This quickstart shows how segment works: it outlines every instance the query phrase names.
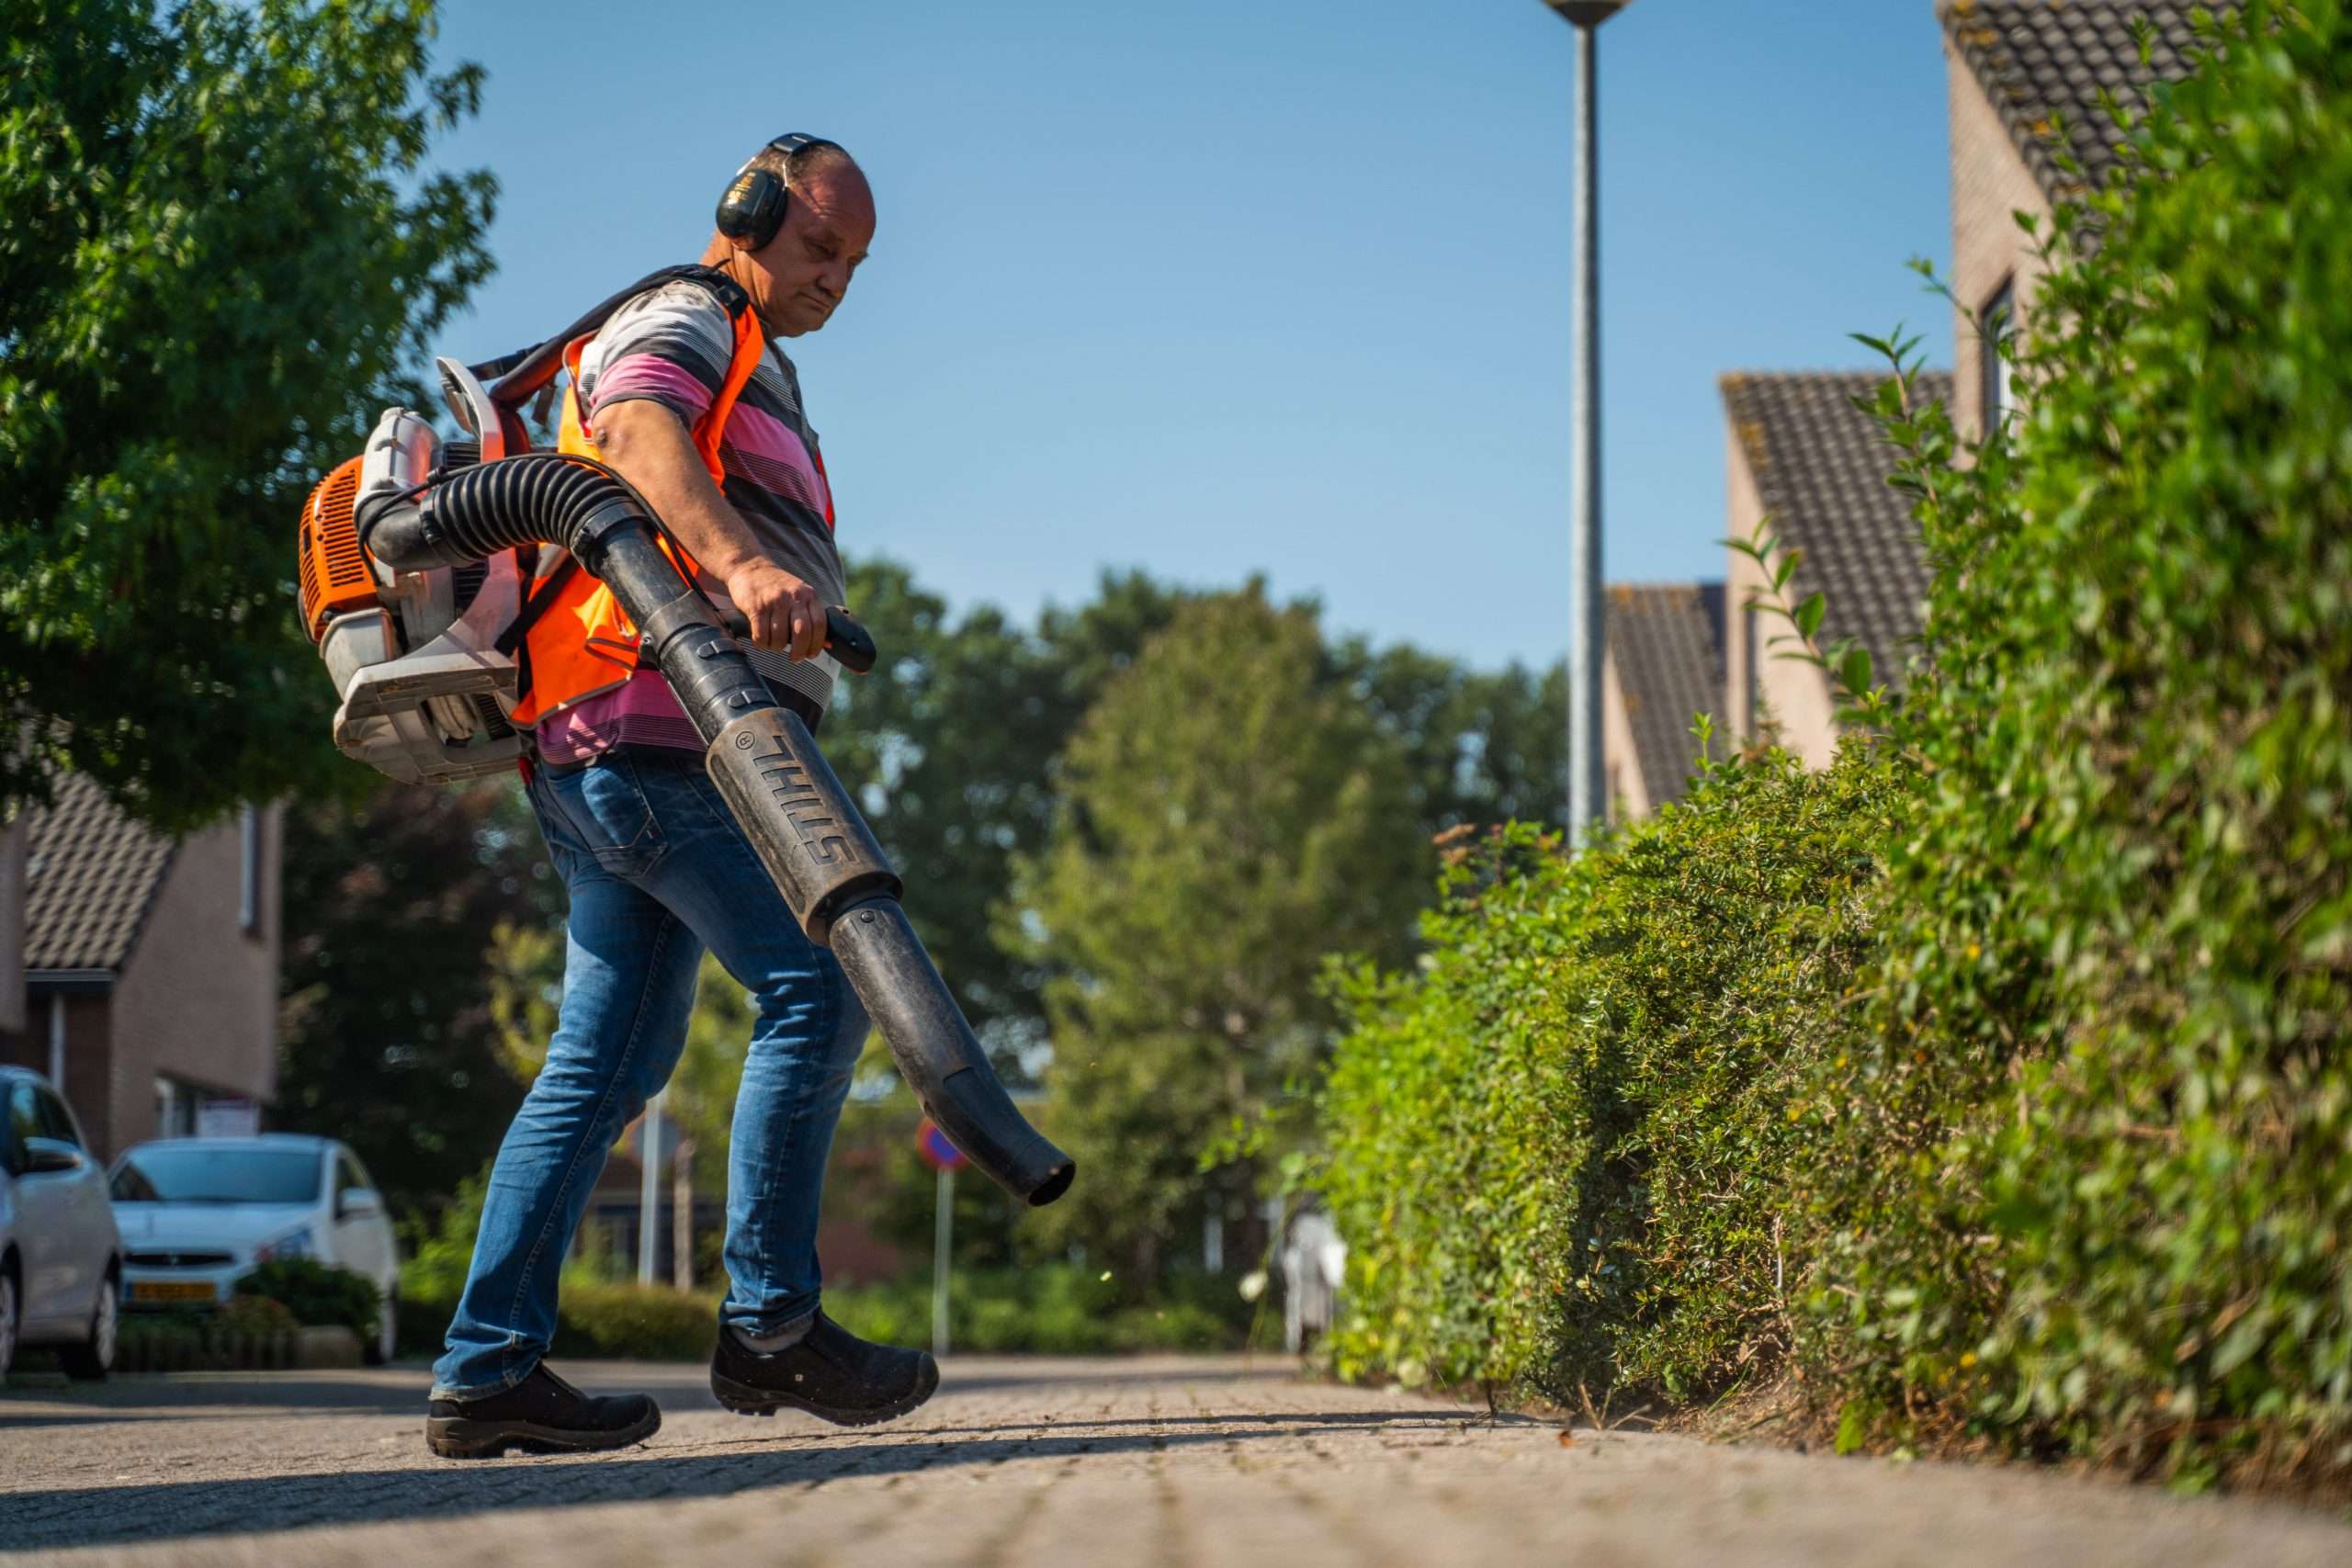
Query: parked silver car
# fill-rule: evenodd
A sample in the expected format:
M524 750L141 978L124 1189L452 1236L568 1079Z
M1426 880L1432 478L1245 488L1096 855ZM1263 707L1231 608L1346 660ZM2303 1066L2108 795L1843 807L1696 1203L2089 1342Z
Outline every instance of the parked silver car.
M103 1379L115 1361L122 1273L121 1247L107 1195L106 1172L92 1156L72 1111L40 1075L20 1067L0 1066L0 1374L6 1374L19 1346L56 1345L70 1376Z
M353 1152L339 1142L310 1135L268 1134L242 1138L182 1138L142 1143L126 1151L114 1165L111 1191L126 1257L127 1304L132 1309L191 1304L211 1306L231 1297L237 1280L263 1263L277 1259L311 1258L358 1273L378 1284L383 1304L375 1342L366 1348L371 1360L389 1359L395 1344L399 1262L396 1239L382 1197Z

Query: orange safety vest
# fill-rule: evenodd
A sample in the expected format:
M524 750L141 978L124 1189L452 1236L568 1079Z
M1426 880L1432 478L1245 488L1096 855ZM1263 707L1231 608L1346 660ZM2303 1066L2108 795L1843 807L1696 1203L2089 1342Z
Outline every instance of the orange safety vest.
M543 546L527 611L530 617L524 641L526 686L510 722L525 731L545 717L624 684L639 669L639 636L607 585L570 563L570 557ZM725 379L709 407L691 429L692 439L715 485L724 485L720 446L728 417L760 363L766 345L755 314L740 294L728 296L735 343ZM559 451L601 458L579 404L580 357L595 332L576 335L564 347L562 362L571 378L563 400ZM689 579L697 568L664 534L661 547Z

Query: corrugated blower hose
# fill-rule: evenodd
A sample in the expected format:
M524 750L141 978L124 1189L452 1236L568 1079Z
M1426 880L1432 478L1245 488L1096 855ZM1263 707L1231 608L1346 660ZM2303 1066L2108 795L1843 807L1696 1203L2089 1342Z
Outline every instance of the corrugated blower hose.
M706 766L809 938L831 947L924 1109L974 1164L1030 1205L1049 1203L1069 1188L1075 1163L1028 1124L1007 1093L901 908L902 884L799 716L779 705L705 596L686 581L659 547L656 520L631 487L600 464L560 453L521 453L361 497L354 519L363 549L395 572L464 567L538 541L560 546L610 587L707 746ZM876 650L861 626L836 610L830 627L831 651L851 670L871 668Z

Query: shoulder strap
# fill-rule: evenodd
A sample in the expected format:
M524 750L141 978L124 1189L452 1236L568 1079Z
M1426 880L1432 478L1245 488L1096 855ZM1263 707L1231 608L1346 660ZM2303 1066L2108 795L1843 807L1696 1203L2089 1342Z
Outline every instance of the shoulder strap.
M750 310L750 298L739 284L717 268L694 265L665 267L642 278L605 299L557 334L529 347L469 367L476 377L489 384L492 400L505 408L516 408L551 381L562 367L567 344L595 331L622 305L651 289L674 281L693 282L706 288L732 319L739 321Z
M719 453L728 423L736 403L763 360L767 344L756 320L748 310L733 317L734 343L727 375L701 424L701 439L696 443L715 483L723 489L724 473Z
M568 555L550 574L532 586L518 614L496 637L493 645L498 652L511 658L525 644L530 630L543 617L572 577L582 570L576 558Z

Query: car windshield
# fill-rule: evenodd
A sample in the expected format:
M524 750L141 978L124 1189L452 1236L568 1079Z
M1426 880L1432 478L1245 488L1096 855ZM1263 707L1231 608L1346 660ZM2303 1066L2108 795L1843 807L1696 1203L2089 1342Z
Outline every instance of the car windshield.
M173 1146L166 1145L137 1149L128 1156L112 1178L112 1195L118 1200L134 1201L301 1204L318 1201L322 1161L315 1153L300 1150Z

